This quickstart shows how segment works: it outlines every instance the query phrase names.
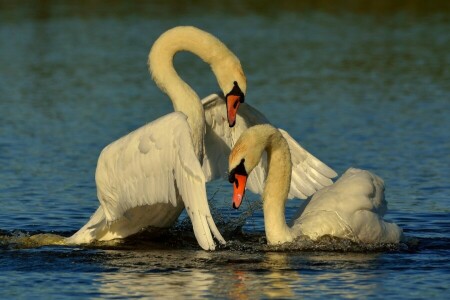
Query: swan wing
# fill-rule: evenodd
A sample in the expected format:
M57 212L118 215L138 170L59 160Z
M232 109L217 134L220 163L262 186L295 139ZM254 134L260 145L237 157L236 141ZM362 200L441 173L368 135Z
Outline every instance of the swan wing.
M200 246L204 249L213 250L215 246L211 233L221 242L225 243L212 218L207 201L204 175L199 162L195 154L188 124L185 115L175 111L132 132L109 145L103 150L99 158L96 172L97 194L105 215L107 222L111 223L125 216L128 210L138 207L153 207L147 218L154 218L153 222L146 223L156 227L168 227L175 221L179 214L171 218L165 218L170 210L181 211L184 204L192 223L195 235Z
M337 173L306 150L289 135L285 130L279 129L279 130L288 143L291 152L292 168L291 187L288 195L289 199L294 198L298 198L305 199L324 187L333 184L332 178L336 177Z
M215 93L201 100L205 111L206 126L205 145L205 155L202 167L207 181L222 178L227 178L228 166L228 157L232 148L240 136L247 128L260 124L271 124L261 112L244 102L239 108L236 123L233 128L229 128L227 120L225 100L220 96ZM325 186L332 184L332 178L338 175L330 168L299 145L286 131L279 129L282 134L287 141L291 152L293 166L291 186L289 194L289 198L299 198L304 199ZM253 192L258 194L262 194L264 187L264 182L266 177L267 161L265 153L260 162L250 175L247 184L247 188Z
M202 167L207 181L219 179L228 179L228 159L231 149L245 130L255 125L260 124L269 123L269 121L258 111L246 103L242 103L239 108L236 121L236 125L232 128L229 127L226 112L226 106L224 98L217 94L212 94L202 100L205 113L206 126L206 130L204 143L205 147L203 163ZM267 163L266 159L262 159L249 176L247 183L247 188L255 193L261 194L263 190Z

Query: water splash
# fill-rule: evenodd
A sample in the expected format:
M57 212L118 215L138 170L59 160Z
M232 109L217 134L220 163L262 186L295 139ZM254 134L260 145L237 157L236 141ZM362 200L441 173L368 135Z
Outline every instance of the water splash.
M246 198L247 205L242 207L238 214L225 213L223 209L216 207L214 198L220 189L218 189L209 200L211 213L216 224L227 241L227 245L218 245L217 250L220 251L254 253L275 252L315 251L334 252L370 252L393 251L410 251L418 247L418 239L410 238L399 244L365 244L349 239L326 236L313 240L306 236L300 236L294 242L276 246L268 245L263 231L248 233L242 229L253 215L262 208L262 201ZM172 228L162 231L157 237L145 230L127 238L108 241L98 241L83 245L73 245L65 243L65 236L71 234L63 233L58 234L41 232L32 233L16 230L12 232L0 231L0 248L22 249L35 248L46 246L74 246L93 249L119 249L123 250L168 249L185 249L198 250L198 245L192 229L192 224L189 218L185 213Z
M0 247L5 248L20 249L35 248L43 246L54 245L64 245L64 237L60 235L51 233L43 233L31 234L27 232L20 231L16 230L9 234L3 231L0 235Z

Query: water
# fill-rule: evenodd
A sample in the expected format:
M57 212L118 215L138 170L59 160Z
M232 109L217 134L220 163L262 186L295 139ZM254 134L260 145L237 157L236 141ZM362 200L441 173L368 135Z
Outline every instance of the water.
M144 3L73 4L57 1L1 2L0 7L0 216L0 286L3 298L131 298L136 297L303 298L403 298L408 299L443 298L448 294L450 278L450 117L450 60L449 11L447 2L378 2L375 6L346 0L344 7L309 3L233 1L227 5L217 1L198 1L191 5L171 1ZM156 241L150 241L143 235L118 243L99 243L89 247L41 246L46 243L56 243L58 235L69 236L85 223L98 205L94 181L95 160L104 146L130 131L172 110L170 103L149 78L146 65L148 51L152 43L164 30L180 24L195 25L215 34L229 46L241 60L248 79L247 101L259 109L277 126L285 129L307 149L340 173L352 166L370 170L385 179L389 212L386 217L400 225L409 239L408 243L395 247L365 249L344 241L326 239L317 243L304 242L303 247L295 249L276 249L265 246L262 214L258 208L258 197L250 194L241 211L231 210L231 191L228 183L215 183L208 186L209 197L218 222L230 243L214 253L199 250L183 215L179 225ZM174 62L181 75L202 97L219 89L214 78L202 61L189 54L179 54ZM288 204L288 216L293 215L300 202L295 199Z

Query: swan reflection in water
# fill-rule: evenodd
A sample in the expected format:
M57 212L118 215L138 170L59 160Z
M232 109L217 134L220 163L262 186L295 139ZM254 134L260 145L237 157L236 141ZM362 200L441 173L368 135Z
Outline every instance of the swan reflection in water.
M323 293L349 297L357 297L362 294L371 294L370 290L376 293L376 284L367 285L368 280L373 279L376 275L363 273L357 271L369 267L376 261L378 254L342 253L307 254L301 253L296 254L279 252L267 252L259 265L248 270L242 269L234 271L235 281L228 295L238 299L271 298L290 298L301 295L317 295ZM330 272L324 273L324 268ZM233 270L237 266L232 266Z
M237 299L272 298L290 298L301 295L305 296L323 293L349 297L356 297L362 293L364 295L376 293L377 272L363 272L377 263L378 253L359 253L265 252L251 253L231 251L217 251L213 253L194 250L128 251L130 252L107 250L107 258L104 262L106 267L112 267L114 271L102 273L95 282L101 295L113 295L120 297L142 296L163 298L212 296Z
M113 295L117 297L141 296L163 298L202 296L210 295L210 288L214 285L215 275L206 268L207 264L203 263L212 259L212 253L201 251L167 250L151 251L132 251L126 252L111 250L107 250L108 256L105 262L105 267L119 268L111 272L102 273L98 278L96 283L99 287L99 291L101 295ZM198 267L203 264L205 267Z

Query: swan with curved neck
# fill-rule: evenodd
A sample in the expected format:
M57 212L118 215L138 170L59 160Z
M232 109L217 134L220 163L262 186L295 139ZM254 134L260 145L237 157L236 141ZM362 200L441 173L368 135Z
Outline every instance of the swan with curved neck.
M246 79L239 60L222 42L212 35L206 32L190 26L183 26L171 29L162 34L154 44L149 54L148 63L150 71L155 82L161 90L167 94L172 101L175 111L179 111L184 113L190 126L196 152L201 159L203 148L203 136L205 132L205 118L202 104L199 97L193 89L181 79L173 66L173 58L177 52L185 50L193 53L209 64L218 81L219 86L226 97L229 127L233 127L235 124L237 111L240 105L244 100L246 89Z
M299 212L300 217L293 221L293 226L289 227L286 222L285 215L285 206L290 186L292 169L291 156L288 145L280 131L269 125L257 125L244 132L235 145L229 157L229 181L234 185L233 207L238 209L244 196L247 177L258 163L264 151L267 151L268 167L268 173L263 194L263 206L265 227L267 242L272 245L291 242L300 235L306 235L315 240L325 234L366 243L398 243L402 238L402 230L395 224L384 221L382 217L387 209L384 197L384 187L381 179L367 171L350 169L335 183L317 192Z
M225 45L212 35L194 27L174 27L164 33L153 45L148 58L149 69L156 83L169 97L173 103L175 111L139 128L105 147L99 157L96 172L97 195L101 205L94 214L89 222L68 239L68 243L88 243L94 240L108 240L127 237L145 228L168 228L178 219L184 207L190 217L197 241L203 249L214 250L215 244L212 235L222 243L225 243L212 218L207 201L205 185L206 179L202 169L204 154L205 119L203 105L198 96L178 75L173 66L173 57L177 52L185 50L197 55L210 65L226 98L227 114L230 127L234 126L239 105L243 102L246 89L246 79L238 59Z

